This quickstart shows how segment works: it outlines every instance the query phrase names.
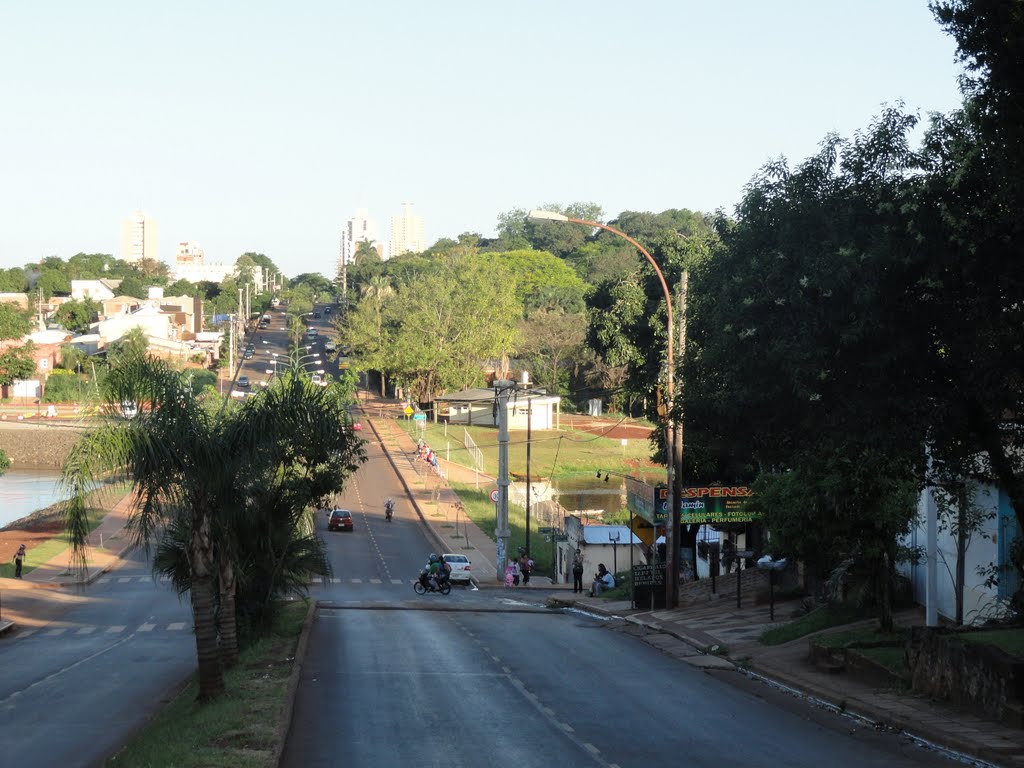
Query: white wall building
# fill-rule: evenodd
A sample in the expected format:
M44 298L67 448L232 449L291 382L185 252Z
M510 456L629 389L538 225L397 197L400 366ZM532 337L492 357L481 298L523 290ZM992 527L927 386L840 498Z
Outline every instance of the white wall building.
M145 258L159 260L158 237L158 224L155 220L147 216L141 211L135 211L130 218L123 221L121 236L122 244L121 251L123 261L138 262Z
M383 244L380 239L377 221L369 217L367 208L357 208L354 216L344 224L341 237L338 266L338 274L342 273L345 267L349 266L353 263L356 251L360 243L366 241L375 245L383 258Z
M981 524L980 529L972 534L965 555L965 582L963 610L965 624L981 623L986 619L999 614L998 601L1008 599L1015 592L1017 580L1012 568L1005 567L1010 561L1010 548L1017 533L1016 518L1008 496L996 486L980 484L973 486L970 502L987 518ZM937 613L947 619L955 618L955 579L957 555L957 542L947 523L940 518L937 540L937 577L936 581ZM926 488L920 496L918 522L902 543L922 550L922 557L916 565L904 562L897 569L910 579L916 601L925 605L927 593L927 570L926 557L927 537L926 522L928 513L937 508L932 488ZM998 585L987 587L985 572L991 565L1000 568Z
M391 217L391 233L389 258L401 255L405 253L419 253L427 249L424 234L424 217L412 214L412 203L403 203L403 215Z

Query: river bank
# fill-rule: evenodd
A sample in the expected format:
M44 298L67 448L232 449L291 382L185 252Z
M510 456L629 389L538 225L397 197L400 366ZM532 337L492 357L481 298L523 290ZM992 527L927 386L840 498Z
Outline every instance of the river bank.
M4 450L12 462L12 466L23 468L59 468L63 466L74 444L83 433L85 429L79 425L39 422L29 423L0 420L0 449Z

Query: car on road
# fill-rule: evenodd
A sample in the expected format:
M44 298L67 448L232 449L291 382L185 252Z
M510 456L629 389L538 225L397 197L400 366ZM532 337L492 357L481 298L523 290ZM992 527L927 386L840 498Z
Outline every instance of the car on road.
M445 562L451 566L450 580L454 583L460 583L469 584L471 581L471 562L468 557L462 554L449 553L441 555Z
M243 354L243 359L248 360L253 358L254 354L254 350L246 349L244 353Z
M237 385L240 388L250 388L250 378L246 375L238 376Z
M328 386L328 381L325 375L317 373L311 374L311 379L312 383L320 386L324 387Z
M314 338L318 336L318 332L316 328L309 328L306 334L308 338Z
M322 319L322 314L318 312L314 313L314 319Z
M353 531L354 529L353 517L350 511L341 509L334 509L330 514L328 525L328 531L344 530Z

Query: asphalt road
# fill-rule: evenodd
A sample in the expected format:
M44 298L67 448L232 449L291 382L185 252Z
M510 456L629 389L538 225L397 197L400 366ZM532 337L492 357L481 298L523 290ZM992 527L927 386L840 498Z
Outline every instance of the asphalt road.
M441 766L448 768L491 766L709 766L948 766L951 761L902 737L869 729L732 672L706 673L674 659L596 617L545 609L543 589L515 592L455 588L450 596L416 596L410 585L431 545L426 539L379 445L368 445L369 458L338 502L356 516L354 532L326 534L335 573L332 583L313 588L318 607L281 766L288 768L319 766ZM383 521L383 499L390 495L399 500L395 523Z
M168 584L155 582L140 553L135 553L125 566L87 588L66 596L43 624L20 629L0 647L0 734L1 764L23 768L89 765L112 753L160 707L169 694L195 670L196 654L189 604L180 601Z

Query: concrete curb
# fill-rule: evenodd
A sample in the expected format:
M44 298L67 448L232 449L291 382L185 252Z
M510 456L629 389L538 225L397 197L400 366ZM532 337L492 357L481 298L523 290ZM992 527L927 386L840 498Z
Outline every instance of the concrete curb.
M273 755L271 764L275 766L279 765L290 730L293 718L295 698L308 650L311 627L319 602L311 599L296 648L292 671L285 692L285 704L280 715L277 730L277 740Z

